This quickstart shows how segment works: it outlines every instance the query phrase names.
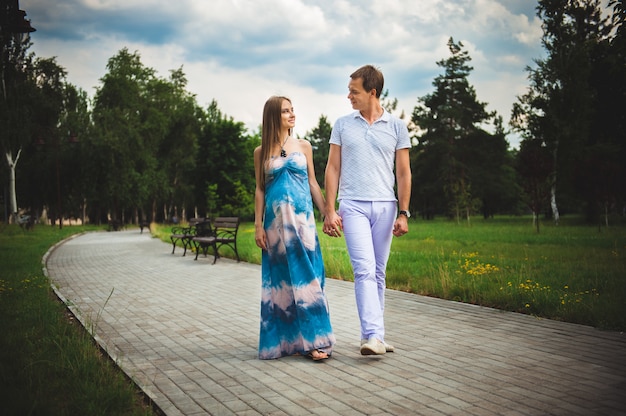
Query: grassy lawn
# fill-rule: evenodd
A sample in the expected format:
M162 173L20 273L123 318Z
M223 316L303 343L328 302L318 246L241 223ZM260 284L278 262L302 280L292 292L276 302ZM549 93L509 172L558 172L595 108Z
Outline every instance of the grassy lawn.
M564 218L558 227L547 221L542 222L539 234L533 227L530 217L497 217L487 220L476 218L469 224L440 219L435 221L411 220L409 235L394 239L388 267L387 283L389 288L456 301L481 305L558 320L589 325L603 329L626 330L626 219L619 217L613 219L613 225L608 228L584 225L577 218ZM352 280L352 272L344 240L327 237L321 233L321 224L317 223L327 274L331 278ZM260 251L254 243L253 223L245 223L240 227L238 246L242 260L260 264ZM161 239L169 242L169 226L157 226L152 229ZM224 248L222 255L231 256L230 249Z
M99 349L86 331L68 314L64 305L58 301L42 271L42 257L52 245L73 234L88 230L95 230L95 227L66 227L61 230L47 226L37 226L31 231L23 231L17 226L0 225L0 414L7 415L149 415L155 414L135 386Z

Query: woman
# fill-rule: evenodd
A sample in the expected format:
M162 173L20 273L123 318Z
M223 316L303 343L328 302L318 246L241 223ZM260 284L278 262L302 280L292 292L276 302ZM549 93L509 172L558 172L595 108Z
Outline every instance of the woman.
M307 141L290 137L296 121L291 102L288 98L273 96L264 104L261 145L254 150L254 158L256 182L255 199L255 242L262 250L262 285L259 359L273 359L291 355L300 354L317 361L329 358L335 341L330 321L328 306L324 291L325 273L316 228L312 202L317 206L321 213L325 214L325 201L315 177L311 144Z

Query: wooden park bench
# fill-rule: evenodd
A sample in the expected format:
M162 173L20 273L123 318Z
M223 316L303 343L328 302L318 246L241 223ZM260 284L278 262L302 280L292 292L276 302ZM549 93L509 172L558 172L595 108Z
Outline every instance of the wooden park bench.
M191 240L195 246L196 252L196 261L201 250L206 257L209 246L213 249L214 259L213 263L214 265L219 257L219 247L226 245L232 249L236 257L238 263L240 260L237 248L237 235L239 224L239 217L217 217L212 223L208 221L201 223L196 226L196 235Z
M184 251L183 256L185 256L187 249L191 248L191 240L196 234L196 225L207 220L204 218L191 218L187 227L179 226L172 228L172 234L169 236L173 246L172 253L173 255L178 241L182 244Z

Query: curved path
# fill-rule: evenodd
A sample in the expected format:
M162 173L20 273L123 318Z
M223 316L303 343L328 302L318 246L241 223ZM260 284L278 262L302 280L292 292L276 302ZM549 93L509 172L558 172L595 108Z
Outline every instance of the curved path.
M333 325L338 342L332 358L318 364L298 356L263 362L257 359L260 292L260 266L222 258L213 266L211 258L171 255L171 246L138 231L88 233L66 241L52 249L45 258L47 272L57 292L107 352L167 415L486 415L626 415L626 336L622 333L602 331L587 327L388 290L386 311L387 339L397 350L380 357L359 355L359 327L351 282L327 279L327 290Z

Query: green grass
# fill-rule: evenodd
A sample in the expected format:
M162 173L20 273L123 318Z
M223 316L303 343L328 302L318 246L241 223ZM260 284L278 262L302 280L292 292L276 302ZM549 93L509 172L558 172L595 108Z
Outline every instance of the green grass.
M97 347L92 338L68 312L64 305L56 298L42 270L42 257L51 246L74 233L95 229L95 227L66 227L61 230L47 226L37 226L31 231L23 231L17 226L0 225L0 412L4 415L150 415L154 413L136 387Z
M412 237L404 241L400 239L394 242L388 270L388 285L409 292L529 314L541 317L594 326L599 328L621 330L626 329L626 228L623 224L600 231L596 228L562 222L558 227L546 224L542 227L540 235L536 233L528 220L496 220L476 221L470 226L444 222L418 222L412 224Z
M575 218L564 218L558 227L547 221L543 222L539 234L533 227L529 217L497 217L489 220L472 219L471 225L444 220L427 221L410 220L410 234L394 240L387 270L387 284L389 288L456 301L480 305L611 330L626 330L626 220L618 217L609 228L585 225ZM352 281L352 272L344 240L331 238L321 233L319 222L320 242L328 277ZM260 251L254 243L253 223L245 223L240 226L238 245L241 257L245 262L260 263ZM169 227L159 226L154 231L165 241L169 241ZM224 249L222 255L231 256L230 250Z

